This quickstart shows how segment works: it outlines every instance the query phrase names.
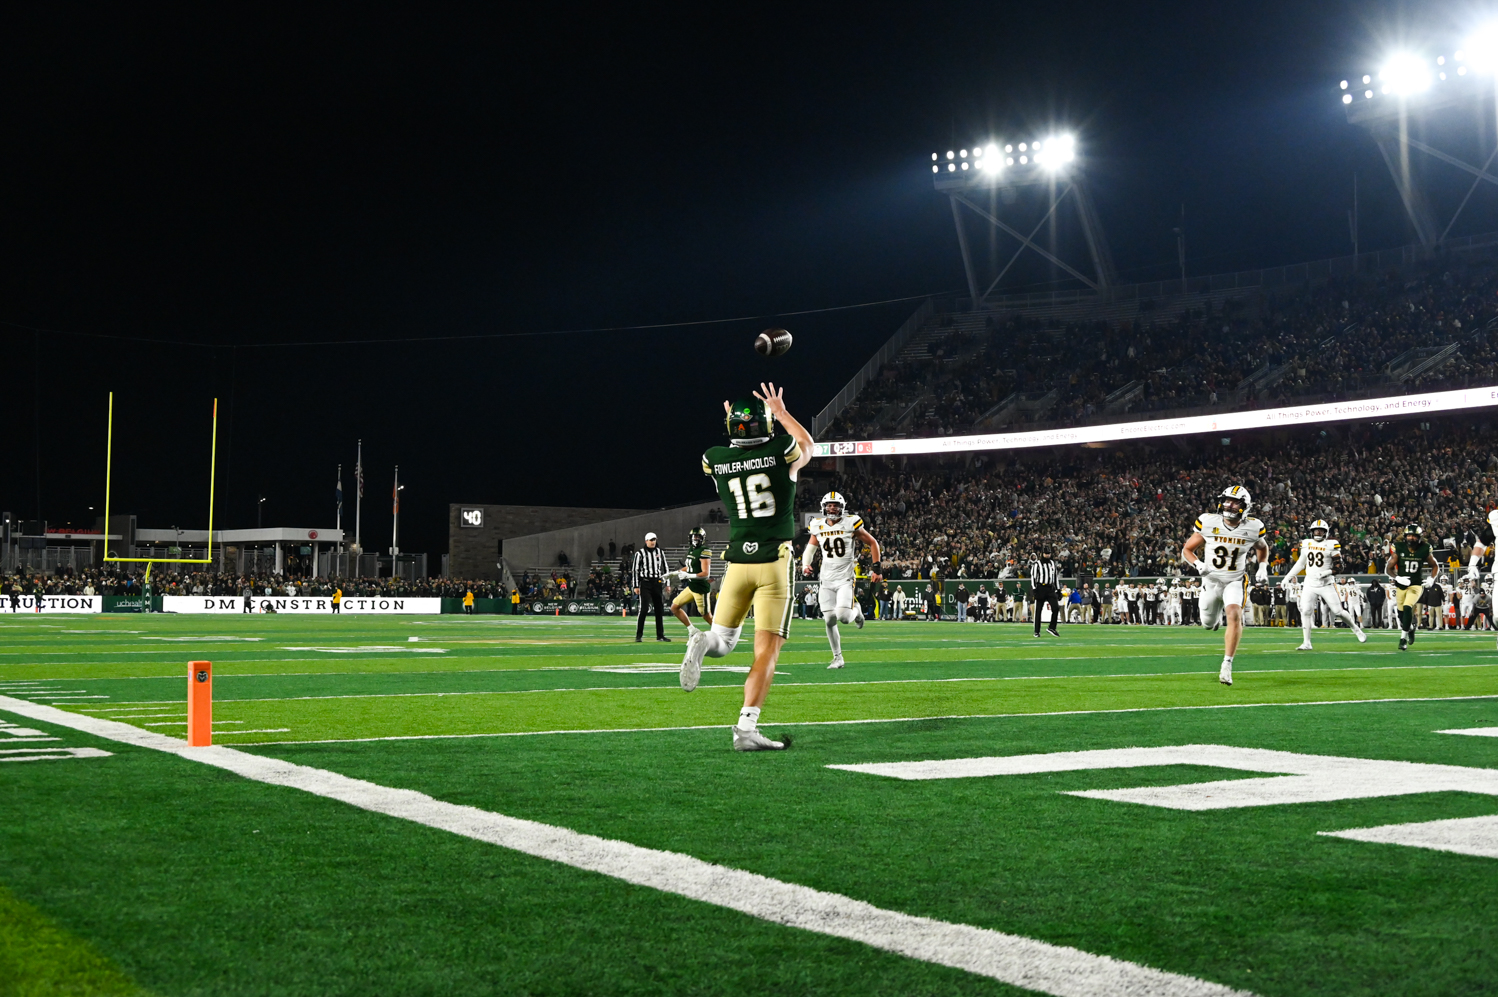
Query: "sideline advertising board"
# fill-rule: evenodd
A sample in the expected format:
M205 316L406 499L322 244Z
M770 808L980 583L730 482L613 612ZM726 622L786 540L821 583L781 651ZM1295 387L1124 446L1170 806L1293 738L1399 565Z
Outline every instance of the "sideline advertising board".
M442 599L435 597L382 596L346 596L342 600L341 613L359 615L440 614ZM228 614L244 612L244 597L239 595L215 596L163 596L162 612L189 614ZM251 613L321 614L330 615L334 611L331 596L258 596L251 596Z
M611 599L571 599L569 600L532 600L522 604L522 608L533 615L616 615L624 609L624 602Z
M1281 408L1222 412L1207 415L1030 431L947 437L816 443L813 456L906 455L1015 449L1060 445L1077 445L1196 434L1232 432L1343 421L1366 421L1498 406L1498 387L1482 387Z
M96 595L92 596L78 595L43 595L40 612L44 614L49 613L101 613L103 608L103 597ZM9 597L0 597L0 613L37 613L36 596L30 595L19 595L14 610Z

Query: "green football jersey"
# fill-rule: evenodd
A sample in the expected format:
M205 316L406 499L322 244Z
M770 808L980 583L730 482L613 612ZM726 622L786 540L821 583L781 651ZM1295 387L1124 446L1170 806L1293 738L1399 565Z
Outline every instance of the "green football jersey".
M1393 548L1399 575L1408 576L1412 585L1421 585L1429 570L1428 558L1431 556L1432 546L1424 541L1410 546L1401 540L1394 543Z
M703 570L704 561L710 561L712 554L709 549L702 547L692 547L687 554L687 569L689 573L694 575ZM708 579L688 578L688 589L694 593L704 594L710 592L710 583Z
M792 465L801 458L800 448L792 436L777 436L761 445L747 447L717 446L705 452L702 459L703 473L713 478L727 513L730 526L730 541L724 560L742 563L763 563L778 560L781 544L791 541L795 535L794 506L796 483L791 474Z

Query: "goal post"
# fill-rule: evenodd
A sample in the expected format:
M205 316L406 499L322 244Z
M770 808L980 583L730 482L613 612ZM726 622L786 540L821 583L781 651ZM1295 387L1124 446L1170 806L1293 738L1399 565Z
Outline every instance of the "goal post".
M104 505L104 562L123 563L166 563L211 564L213 560L213 519L215 492L216 458L217 398L213 400L211 420L208 521L206 557L200 558L164 557L121 557L111 554L109 543L112 473L113 391L108 393L108 408L106 454L106 483Z

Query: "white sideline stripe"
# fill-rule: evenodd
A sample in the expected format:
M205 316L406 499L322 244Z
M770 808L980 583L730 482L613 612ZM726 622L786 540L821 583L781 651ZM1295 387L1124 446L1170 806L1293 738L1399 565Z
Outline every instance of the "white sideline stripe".
M1470 728L1448 729L1435 731L1436 733L1491 737L1498 737L1498 727L1480 727L1476 728Z
M1275 703L1242 703L1177 706L989 714L939 715L890 718L865 718L845 720L793 721L770 725L792 727L920 722L935 720L995 719L1137 713L1179 710L1202 710L1371 704L1401 702L1434 702L1468 700L1498 699L1498 693L1442 697L1416 697ZM612 734L721 729L727 724L714 724L624 728L572 729L456 734L395 735L360 738L316 739L253 743L259 745L376 742L381 741L502 737L519 737L572 734Z
M715 864L679 853L657 850L439 800L412 790L390 788L327 771L218 746L189 749L182 741L109 720L83 716L0 696L0 708L116 741L165 752L217 767L256 781L294 789L602 875L736 911L774 923L859 942L911 958L967 971L1019 987L1063 997L1250 997L1247 992L1191 977L1016 935L887 910L854 899Z
M1321 831L1318 835L1382 844L1395 844L1490 858L1498 858L1498 815L1389 825L1338 831Z

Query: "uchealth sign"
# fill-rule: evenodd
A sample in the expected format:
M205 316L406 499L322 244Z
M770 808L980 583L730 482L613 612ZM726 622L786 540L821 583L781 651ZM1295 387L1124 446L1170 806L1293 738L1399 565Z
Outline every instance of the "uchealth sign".
M380 596L346 596L342 599L340 612L348 614L440 614L442 599L435 597ZM215 596L164 596L162 612L189 614L218 614L243 613L245 600L241 594ZM334 611L331 596L271 596L257 595L251 597L251 613L330 614Z
M42 595L40 613L102 613L102 596L69 595ZM37 597L32 595L21 595L16 598L14 608L10 596L0 597L0 613L37 613Z

